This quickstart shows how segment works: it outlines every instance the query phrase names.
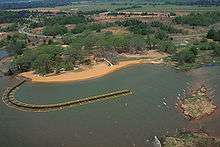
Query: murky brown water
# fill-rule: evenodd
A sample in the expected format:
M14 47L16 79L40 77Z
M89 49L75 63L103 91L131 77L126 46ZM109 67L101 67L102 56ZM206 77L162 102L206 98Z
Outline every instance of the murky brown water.
M83 97L100 94L121 89L131 89L134 93L133 95L103 102L100 102L55 112L41 113L21 112L7 107L0 101L0 144L6 147L68 147L72 146L77 147L131 147L135 146L140 147L152 146L151 141L155 135L160 136L175 133L176 129L185 127L188 128L194 128L205 127L209 133L220 136L220 116L218 113L200 122L192 123L188 121L176 110L175 105L178 95L183 95L183 91L192 85L193 80L204 81L215 90L215 102L220 107L220 67L212 67L200 69L191 73L182 73L161 65L138 65L121 70L101 78L92 80L74 83L52 84L38 84L26 83L17 94L17 98L22 101L40 104L60 102L74 98ZM14 81L4 78L0 78L0 89L3 90L7 84Z

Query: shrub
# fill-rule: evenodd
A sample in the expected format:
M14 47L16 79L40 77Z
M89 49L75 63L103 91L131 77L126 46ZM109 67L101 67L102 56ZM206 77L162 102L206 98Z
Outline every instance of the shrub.
M173 56L173 60L176 61L181 64L188 63L194 63L196 58L195 51L192 51L195 49L191 49L187 48L185 49L184 49L181 51L177 53Z
M53 26L48 26L44 27L43 32L44 35L50 36L63 35L67 33L68 31L66 27L62 25L51 25Z
M218 43L217 43L214 48L214 51L215 55L220 56L220 44Z

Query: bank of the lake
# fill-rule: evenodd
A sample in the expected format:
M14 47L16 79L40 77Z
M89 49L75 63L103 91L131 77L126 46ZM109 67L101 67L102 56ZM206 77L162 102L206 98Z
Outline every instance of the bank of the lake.
M101 63L95 65L85 69L81 71L68 71L64 73L52 75L42 76L39 75L34 73L34 71L25 72L18 75L29 79L33 82L49 83L66 82L72 82L86 80L90 79L97 78L101 77L116 71L129 66L140 64L162 64L163 62L163 60L157 60L157 61L150 59L139 59L141 60L136 60L124 61L120 62L117 64L112 66L108 66L105 62Z
M9 66L11 61L10 57L8 57L10 54L8 51L0 49L0 74L3 74L8 71Z

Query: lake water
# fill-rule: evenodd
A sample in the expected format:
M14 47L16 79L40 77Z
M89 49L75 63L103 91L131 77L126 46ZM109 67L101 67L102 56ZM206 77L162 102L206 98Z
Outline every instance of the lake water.
M220 116L218 112L213 116L211 116L204 120L196 123L192 123L185 119L182 114L178 113L175 107L178 94L183 95L183 90L191 86L193 82L205 79L209 86L216 90L214 100L218 107L220 106L220 67L209 67L196 70L190 73L186 73L180 72L162 65L139 65L126 68L101 78L85 81L73 83L53 84L39 84L27 83L21 87L16 96L20 100L29 103L43 104L61 102L73 99L105 93L122 89L130 89L135 94L111 100L109 100L53 112L43 113L21 112L6 106L0 101L0 144L6 147L71 147L69 146L79 147L152 147L151 139L156 135L161 136L175 133L176 129L181 128L197 128L202 127L206 128L208 132L216 136L220 136ZM5 87L14 80L4 77L0 79L0 84L1 94ZM163 102L167 103L166 107Z
M0 59L4 57L9 55L7 51L3 50L0 50Z

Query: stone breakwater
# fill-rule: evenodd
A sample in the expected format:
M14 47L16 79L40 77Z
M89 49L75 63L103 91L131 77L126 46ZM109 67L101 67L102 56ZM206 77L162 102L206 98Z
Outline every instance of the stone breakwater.
M16 99L15 96L16 91L18 90L23 83L25 83L25 80L23 80L21 81L12 87L8 87L5 91L2 98L3 102L9 107L14 108L21 111L38 112L43 112L56 111L72 107L77 106L83 105L99 101L101 101L118 97L132 94L133 93L129 90L122 90L105 94L101 95L94 96L85 98L83 98L76 100L69 101L61 103L44 105L26 104L28 103L21 102Z

